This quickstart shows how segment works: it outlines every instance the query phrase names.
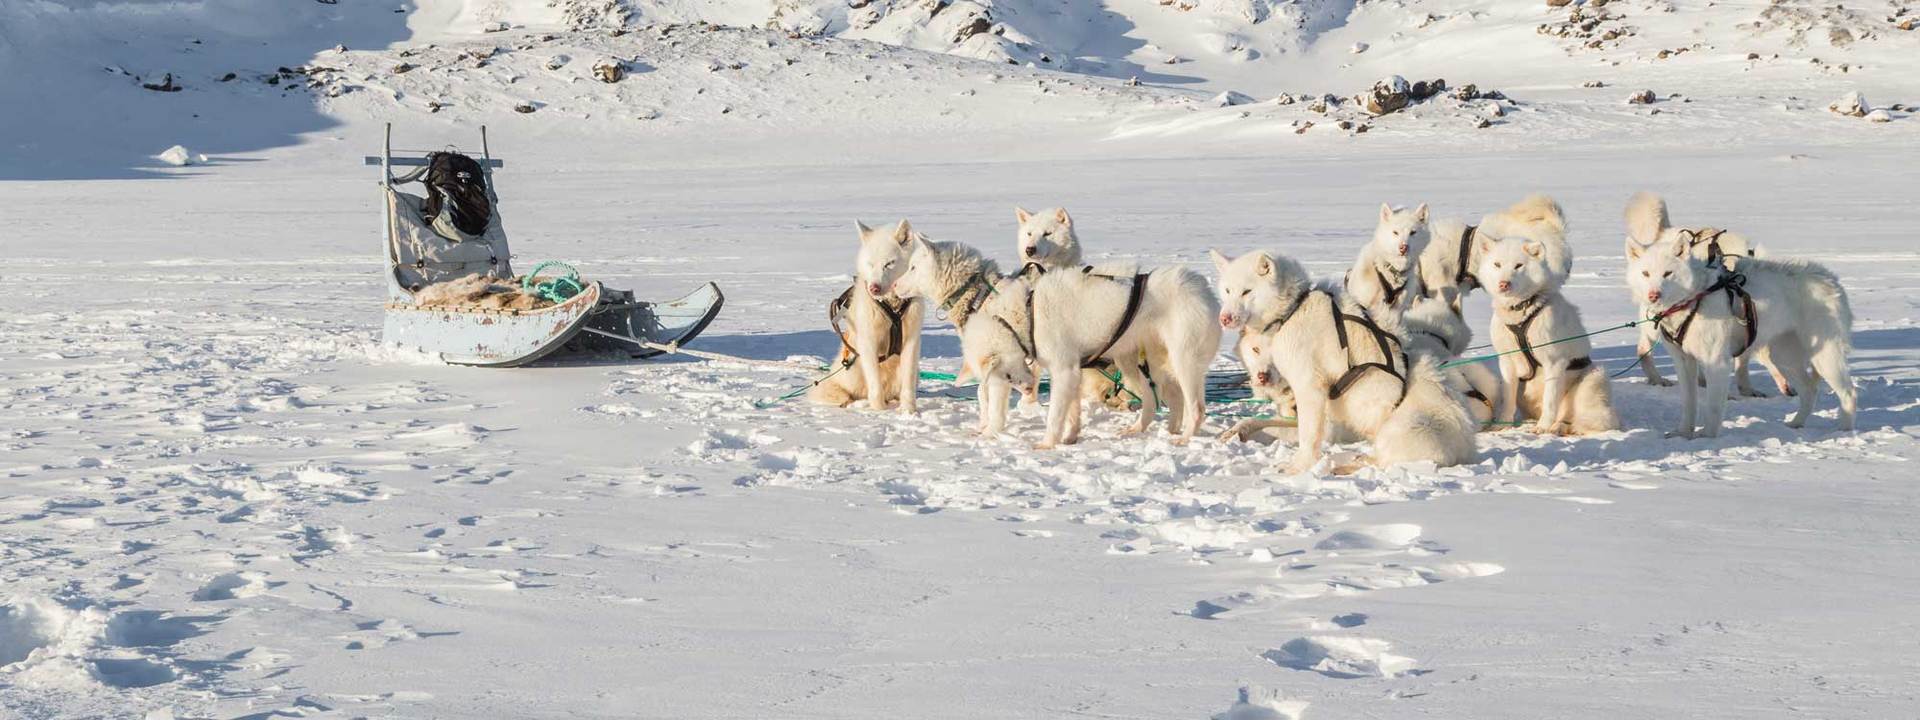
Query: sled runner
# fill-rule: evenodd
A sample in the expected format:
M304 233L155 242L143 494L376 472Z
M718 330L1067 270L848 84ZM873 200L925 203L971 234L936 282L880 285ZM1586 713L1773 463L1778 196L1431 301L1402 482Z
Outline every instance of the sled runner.
M554 275L537 266L531 277L515 278L506 235L501 225L491 173L504 163L491 157L482 126L480 156L473 159L450 148L444 151L403 151L396 157L389 126L382 156L366 156L364 163L380 167L385 210L386 303L383 336L385 343L432 353L449 364L500 367L524 366L557 351L624 352L637 359L674 351L701 333L721 309L725 297L711 281L677 299L664 302L637 300L631 291L608 288L597 281L582 280L570 271ZM439 302L448 292L421 291L455 281L481 290L491 302ZM424 186L424 197L401 191L398 187L418 181ZM398 177L395 167L413 169Z

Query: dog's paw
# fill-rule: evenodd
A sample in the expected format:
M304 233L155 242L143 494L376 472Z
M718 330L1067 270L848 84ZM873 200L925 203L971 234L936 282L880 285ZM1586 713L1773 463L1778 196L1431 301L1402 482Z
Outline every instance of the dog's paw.
M1764 391L1753 388L1746 388L1738 391L1737 396L1744 398L1767 398L1771 395Z
M912 415L917 414L917 404L908 403L906 404L902 404L898 409L899 413L903 415Z
M1692 440L1695 436L1694 431L1690 430L1676 430L1665 433L1664 437L1670 439L1685 439Z
M1651 378L1647 380L1647 385L1658 387L1672 387L1676 385L1676 381L1663 377Z
M1805 420L1801 418L1790 418L1785 423L1786 426L1793 429L1799 429L1803 428L1805 424Z

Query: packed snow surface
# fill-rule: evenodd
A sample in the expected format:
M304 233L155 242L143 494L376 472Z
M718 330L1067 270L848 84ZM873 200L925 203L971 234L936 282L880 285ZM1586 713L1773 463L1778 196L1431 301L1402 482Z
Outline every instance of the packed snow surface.
M0 3L0 238L8 281L0 318L0 718L492 717L1171 718L1903 717L1920 705L1914 623L1920 339L1913 209L1920 45L1915 2L1475 1L643 0L308 2L42 0ZM1665 194L1677 224L1736 228L1777 256L1816 259L1839 274L1853 303L1859 430L1839 433L1830 392L1804 430L1784 426L1792 398L1736 399L1718 439L1671 439L1679 393L1627 373L1614 386L1627 431L1577 439L1484 432L1478 464L1285 475L1290 446L1120 437L1130 415L1096 410L1081 445L1035 452L1043 418L1016 412L1007 438L974 438L972 393L930 380L917 416L769 402L813 377L763 364L579 358L515 370L459 369L381 343L380 197L360 156L377 153L387 122L402 149L473 148L488 125L504 219L522 267L553 258L647 298L671 298L712 279L729 295L725 310L693 347L767 361L821 362L836 349L824 305L850 281L856 221L897 221L1012 262L1013 206L1070 208L1090 259L1188 265L1211 276L1206 250L1276 249L1329 278L1348 267L1384 201L1467 220L1543 191L1566 207L1577 261L1566 292L1594 329L1631 320L1620 212L1635 190ZM959 344L949 324L929 319L927 369L956 370ZM1594 339L1603 370L1627 371L1635 337L1622 331ZM1365 106L1377 83L1406 107L1382 115ZM1484 343L1489 309L1477 293L1466 317ZM1216 403L1215 433L1248 408Z

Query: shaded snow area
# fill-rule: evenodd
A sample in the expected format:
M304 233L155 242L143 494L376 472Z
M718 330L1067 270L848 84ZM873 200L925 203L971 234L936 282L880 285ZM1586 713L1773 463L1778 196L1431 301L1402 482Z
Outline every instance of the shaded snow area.
M1915 3L1516 2L589 0L42 2L0 7L0 247L7 257L0 316L0 718L597 717L705 718L1884 718L1920 708L1910 597L1920 592L1913 460L1920 455L1920 253L1911 245L1920 75ZM1839 275L1852 301L1859 429L1841 433L1830 391L1803 430L1784 425L1798 401L1778 396L1736 399L1718 439L1677 440L1679 390L1642 381L1628 330L1593 340L1627 430L1576 439L1487 431L1471 465L1287 475L1292 447L1213 440L1247 406L1218 403L1199 441L1120 437L1132 415L1095 409L1081 444L1037 452L1043 417L1016 409L1004 438L976 438L973 391L926 380L915 416L772 401L813 378L762 364L578 357L511 371L452 367L381 343L380 198L368 167L388 121L401 148L472 147L489 126L504 220L521 268L553 258L647 298L673 298L711 279L729 299L695 347L757 360L825 363L837 348L824 308L851 281L856 222L895 222L1014 261L1014 207L1069 207L1088 258L1212 270L1206 250L1276 249L1327 279L1346 270L1386 201L1468 220L1544 191L1566 208L1575 260L1566 293L1595 330L1632 319L1621 209L1635 190L1662 192L1678 225L1733 227L1777 257L1815 259ZM949 323L929 317L925 369L956 371L961 349ZM1491 322L1484 292L1465 305L1478 345Z

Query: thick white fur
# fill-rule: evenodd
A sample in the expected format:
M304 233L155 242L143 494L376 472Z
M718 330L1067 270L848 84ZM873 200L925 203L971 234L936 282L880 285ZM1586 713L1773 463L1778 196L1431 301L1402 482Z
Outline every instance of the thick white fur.
M856 260L856 275L845 331L858 357L853 368L833 373L808 391L810 401L841 407L864 399L872 409L883 410L896 398L902 413L916 412L918 370L925 302L912 302L902 317L902 340L898 355L882 363L878 359L889 338L890 322L879 303L896 299L891 288L906 267L912 242L917 236L904 219L894 228L873 229L856 222L860 244ZM835 360L835 368L846 361L847 350L843 345Z
M1354 263L1345 276L1346 293L1376 313L1402 314L1414 299L1424 294L1419 266L1420 259L1429 244L1430 235L1427 228L1428 208L1424 203L1413 209L1398 209L1382 204L1373 237L1361 249ZM1392 305L1385 303L1389 288L1381 283L1383 277L1387 283L1404 288Z
M1414 302L1402 317L1409 352L1416 355L1425 355L1442 364L1458 359L1461 352L1472 343L1472 334L1465 321L1440 299L1422 297ZM1498 374L1484 363L1476 362L1442 369L1441 373L1449 385L1465 397L1467 408L1477 422L1483 425L1491 420L1501 401L1503 390ZM1478 392L1485 400L1479 400L1465 394L1470 390Z
M1038 398L1038 360L1026 351L1026 334L1030 327L1025 299L1031 288L1022 280L1000 280L993 293L961 330L963 364L955 382L965 382L970 376L978 379L977 395L980 415L978 430L983 436L996 436L1005 430L1007 419L1010 390L1017 389L1029 400Z
M1050 208L1035 214L1016 206L1017 232L1017 258L1022 267L1029 263L1036 263L1048 270L1080 266L1082 262L1082 252L1072 219L1064 208Z
M900 297L917 298L944 312L960 332L963 356L962 370L955 379L959 382L970 376L979 376L983 381L979 388L980 431L986 434L998 434L1005 426L1006 387L990 386L985 380L1002 373L987 372L972 363L983 357L992 358L1004 357L987 346L969 347L970 342L1011 342L999 328L986 328L979 332L968 332L976 319L997 326L996 315L987 311L996 291L992 288L1004 280L997 263L970 246L956 242L935 242L921 238L913 241L906 268L892 286L894 293ZM1028 385L1014 385L1022 394L1021 405L1037 404L1037 393ZM1024 301L1017 310L1021 317L1017 326L1025 330ZM990 396L997 397L1000 406L992 406Z
M1671 225L1666 204L1658 194L1642 191L1631 197L1625 211L1629 245L1637 245L1643 250L1657 243L1675 243L1691 240L1691 255L1703 261L1708 258L1715 243L1699 241L1708 228L1676 228ZM1782 392L1790 394L1794 392L1782 373L1777 369L1763 346L1756 347L1742 359L1735 377L1736 390L1744 397L1765 397L1763 393L1752 387L1749 369L1752 360L1758 359L1767 369ZM1727 267L1733 268L1749 257L1764 257L1764 251L1741 234L1729 230L1717 236L1716 241L1725 257ZM1654 344L1659 339L1657 330L1650 323L1642 325L1637 350L1639 364L1649 384L1668 387L1673 382L1661 376L1654 365L1651 353Z
M1800 400L1799 410L1787 425L1801 428L1812 411L1818 391L1814 375L1825 381L1839 398L1839 427L1844 430L1854 429L1857 398L1848 367L1852 317L1847 295L1836 277L1823 266L1804 261L1779 261L1749 258L1738 263L1755 310L1755 347L1765 347ZM1731 354L1745 341L1744 310L1720 291L1697 297L1699 310L1680 345L1663 339L1682 379L1705 374L1705 421L1696 423L1697 391L1694 382L1681 382L1684 403L1681 423L1675 434L1682 437L1717 437L1723 423L1725 404L1737 361ZM1630 240L1627 246L1629 289L1654 313L1688 302L1729 270L1694 256L1685 243L1676 240L1643 247ZM1683 321L1688 310L1679 311L1661 321L1671 332Z
M1152 270L1137 315L1103 357L1113 360L1128 389L1148 388L1136 361L1144 356L1161 399L1170 409L1169 428L1182 444L1191 438L1204 421L1206 370L1219 345L1221 330L1214 320L1218 307L1204 278L1180 267ZM1130 268L1096 268L1092 274L1070 270L1053 271L1033 281L1035 334L1033 342L1039 365L1052 377L1046 438L1037 446L1044 449L1077 441L1083 379L1080 365L1105 344L1122 318L1130 292L1133 272ZM1145 432L1157 410L1152 402L1141 402L1140 419L1132 432Z
M1473 239L1519 237L1542 242L1551 269L1563 280L1570 272L1572 256L1566 242L1567 222L1558 204L1547 195L1535 194L1502 211L1482 216ZM1436 219L1429 223L1430 240L1419 261L1419 272L1426 295L1447 301L1457 312L1470 288L1457 281L1460 243L1467 227L1464 222L1454 219ZM1470 271L1481 266L1477 242L1470 246L1467 265Z
M1400 382L1384 372L1371 372L1352 384L1338 401L1328 398L1333 384L1355 363L1382 360L1367 330L1350 322L1350 351L1339 347L1332 324L1339 309L1359 315L1362 306L1348 298L1331 302L1326 294L1314 293L1289 317L1296 298L1311 285L1308 275L1298 262L1272 253L1254 252L1231 259L1215 250L1211 254L1221 276L1222 326L1247 329L1265 337L1268 359L1293 394L1300 433L1291 468L1300 473L1316 466L1331 435L1370 439L1374 447L1372 461L1382 466L1427 460L1443 467L1471 461L1475 454L1474 434L1478 426L1464 408L1462 398L1444 383L1432 359L1415 359L1403 401ZM1375 317L1380 326L1404 343L1406 338L1395 317ZM1404 360L1396 353L1385 361L1402 368ZM1274 326L1284 316L1288 322Z
M1490 333L1495 351L1502 353L1500 366L1505 385L1499 420L1519 423L1522 413L1535 420L1536 432L1558 434L1586 434L1620 429L1620 421L1611 403L1609 379L1598 365L1571 372L1569 363L1591 355L1591 345L1587 337L1546 345L1550 341L1586 333L1578 310L1558 292L1565 275L1557 271L1544 243L1516 237L1498 241L1490 237L1479 241L1482 261L1477 274L1492 294L1493 324ZM1531 298L1533 303L1546 305L1527 330L1527 339L1542 367L1532 371L1508 325L1520 323L1535 307L1525 303ZM1524 398L1519 391L1519 380L1533 371Z

